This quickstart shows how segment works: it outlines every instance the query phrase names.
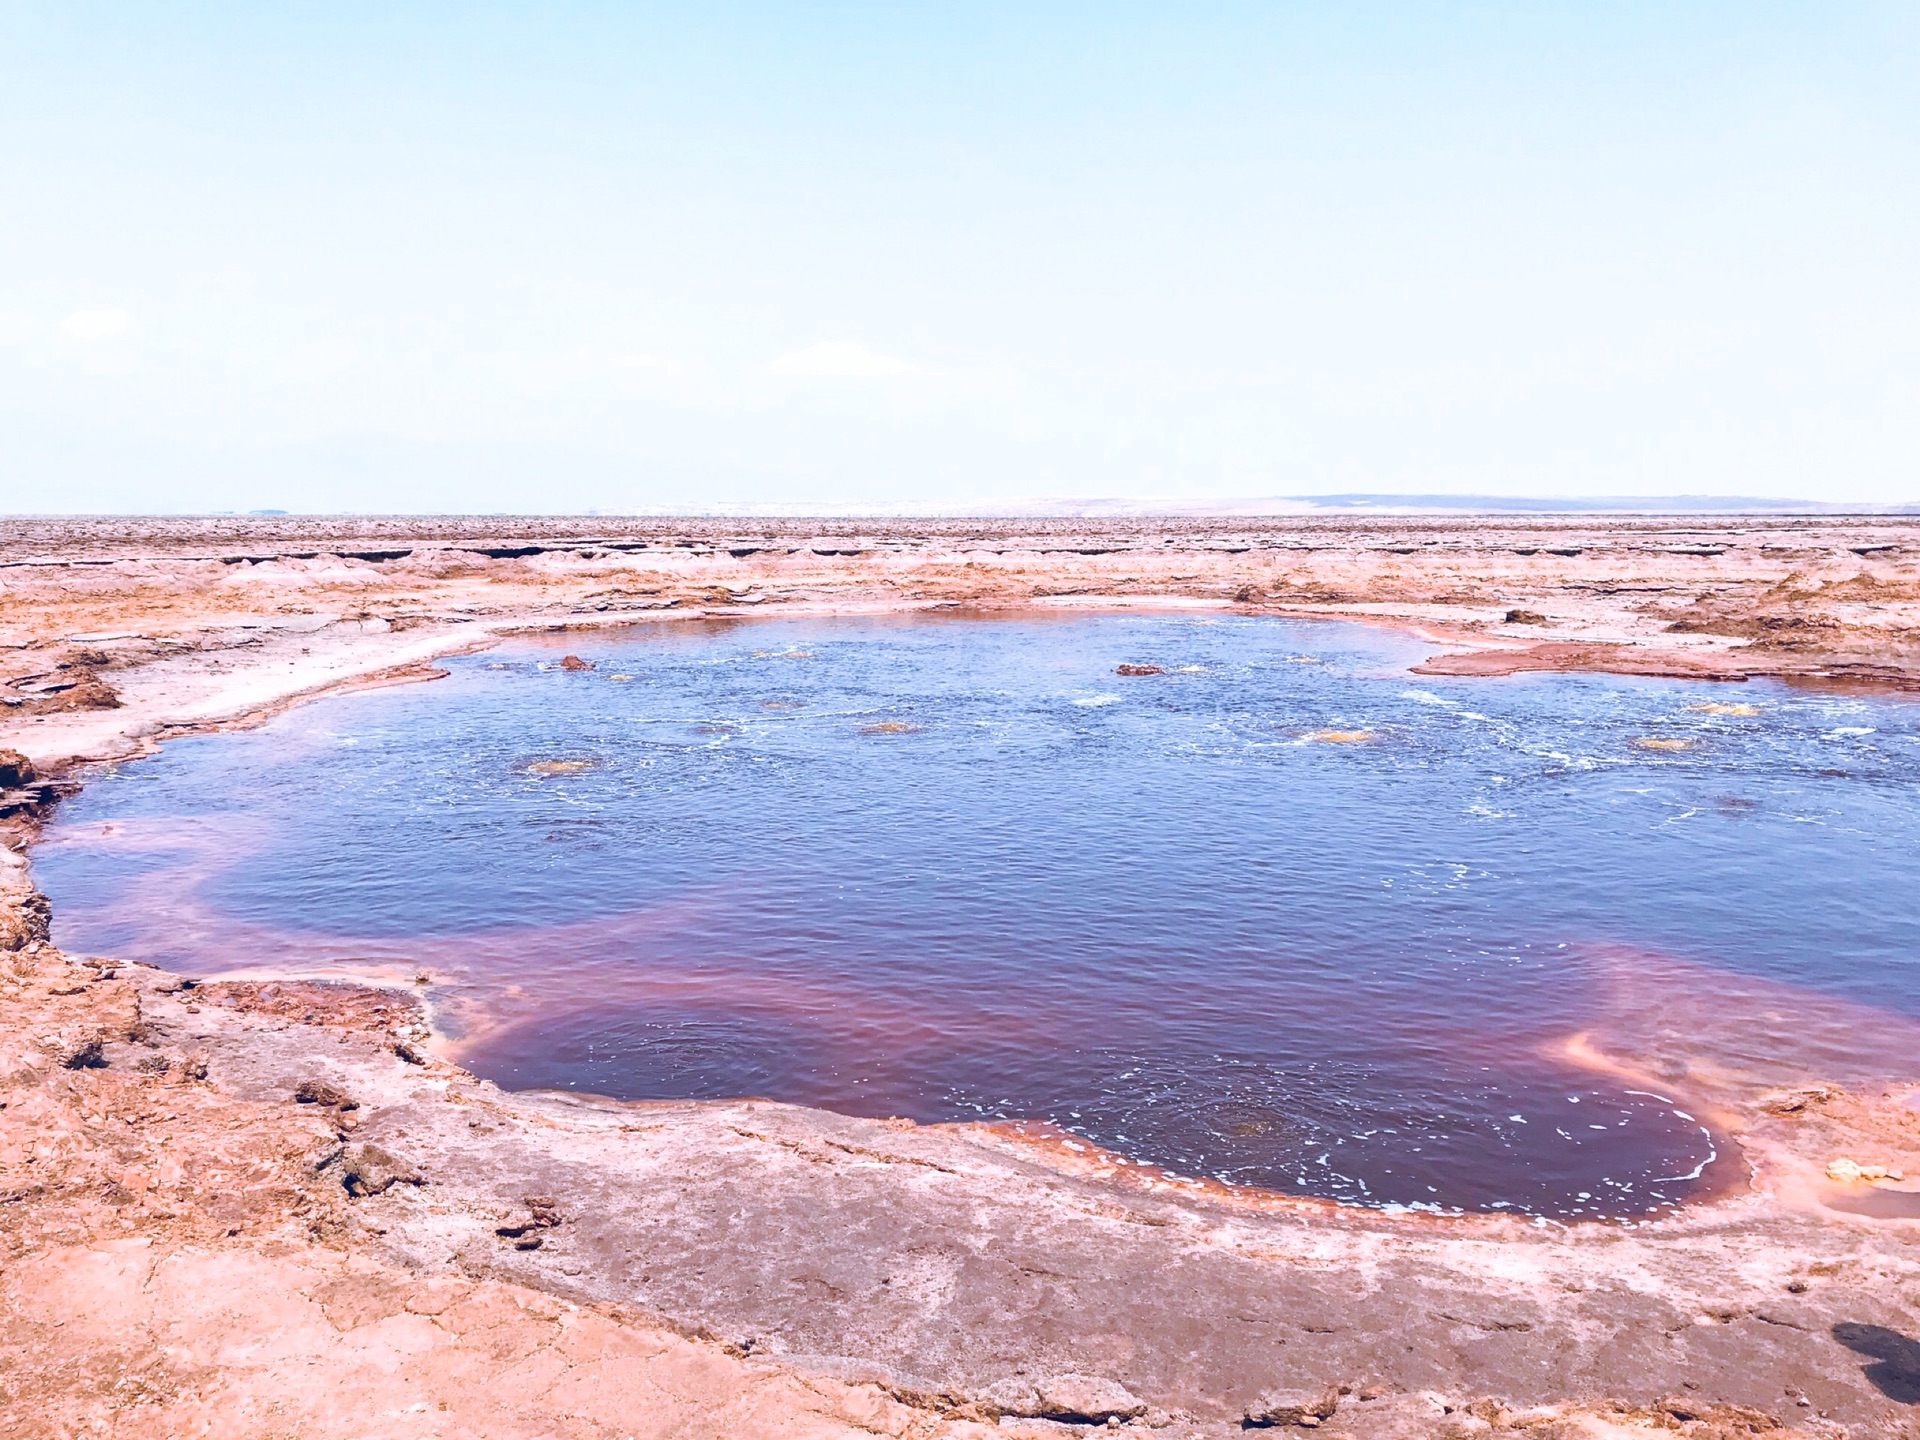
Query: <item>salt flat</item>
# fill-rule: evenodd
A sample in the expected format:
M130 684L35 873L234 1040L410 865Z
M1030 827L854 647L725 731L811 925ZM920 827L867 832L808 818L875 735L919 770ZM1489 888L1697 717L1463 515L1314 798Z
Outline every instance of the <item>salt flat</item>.
M1686 966L1618 953L1614 1008L1573 1046L1581 1063L1684 1088L1738 1148L1749 1177L1725 1192L1633 1229L1470 1216L1393 1215L1134 1172L1110 1154L1021 1127L915 1126L762 1102L627 1104L502 1092L439 1055L410 975L373 988L123 965L54 949L26 860L53 790L181 733L243 725L341 687L433 679L436 660L526 633L587 638L605 628L780 614L1194 605L1245 615L1341 616L1414 634L1432 648L1414 669L1489 677L1534 668L1714 678L1731 704L1761 675L1832 693L1904 694L1920 674L1920 539L1910 518L1739 518L907 522L368 520L7 521L0 529L0 745L9 748L4 1090L5 1412L11 1432L363 1434L366 1413L388 1413L393 1434L549 1434L624 1434L1073 1433L1092 1423L1174 1434L1234 1434L1251 1422L1368 1434L1910 1434L1920 1390L1920 1215L1912 1180L1853 1178L1835 1160L1920 1176L1919 1076L1857 1058L1903 1052L1899 1018L1790 990L1753 990L1738 1004ZM1819 1036L1834 1073L1779 1069L1764 1041L1775 1023Z

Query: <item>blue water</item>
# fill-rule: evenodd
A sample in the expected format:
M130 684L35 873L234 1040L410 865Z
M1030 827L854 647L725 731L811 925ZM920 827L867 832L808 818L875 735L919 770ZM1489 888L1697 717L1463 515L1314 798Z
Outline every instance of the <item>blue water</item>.
M1900 1011L1920 1009L1920 706L1782 688L1568 675L1449 680L1406 673L1432 646L1364 626L1252 618L1106 614L1036 618L803 619L651 625L632 632L523 641L448 663L449 679L316 702L255 731L187 739L93 781L60 811L34 861L64 946L184 968L423 965L470 1068L507 1086L578 1088L628 1097L768 1096L864 1114L1049 1120L1140 1159L1190 1174L1366 1203L1583 1216L1645 1214L1704 1184L1712 1141L1673 1095L1567 1067L1551 1048L1601 1003L1593 956L1629 948ZM1166 674L1122 678L1119 662L1160 664ZM561 669L570 648L596 668Z

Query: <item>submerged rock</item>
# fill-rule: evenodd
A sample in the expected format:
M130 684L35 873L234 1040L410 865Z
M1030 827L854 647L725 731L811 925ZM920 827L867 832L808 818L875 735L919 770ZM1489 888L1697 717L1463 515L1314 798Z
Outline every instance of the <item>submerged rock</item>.
M578 773L596 768L599 762L589 758L563 759L557 758L537 760L528 763L525 768L530 773L540 775L558 775Z
M572 672L589 671L594 669L593 663L585 660L576 655L569 654L562 657L559 663L561 669Z
M1115 667L1115 673L1124 676L1144 676L1157 675L1165 673L1163 667L1147 664L1122 663Z

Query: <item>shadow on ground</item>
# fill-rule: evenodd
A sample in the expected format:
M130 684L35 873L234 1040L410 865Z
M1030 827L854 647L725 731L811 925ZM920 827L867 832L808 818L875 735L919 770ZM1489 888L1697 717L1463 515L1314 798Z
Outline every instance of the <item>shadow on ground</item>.
M1832 1327L1832 1334L1841 1344L1873 1361L1864 1367L1865 1377L1886 1397L1905 1404L1920 1405L1920 1342L1885 1326L1843 1321Z

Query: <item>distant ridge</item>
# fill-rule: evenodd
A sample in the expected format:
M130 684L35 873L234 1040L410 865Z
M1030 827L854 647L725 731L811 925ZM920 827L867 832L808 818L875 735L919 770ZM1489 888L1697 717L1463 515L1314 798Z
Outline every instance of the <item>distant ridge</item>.
M1887 514L1920 514L1920 502L1901 505L1879 505L1754 497L1719 496L1524 498L1477 495L1404 495L1356 493L1289 498L1307 502L1315 508L1527 512L1728 513Z
M1167 499L1134 497L1040 498L1021 500L935 505L811 501L767 503L711 501L702 504L614 506L570 511L494 511L501 516L570 514L586 518L853 518L1003 519L1172 517L1212 518L1294 516L1331 513L1428 514L1526 514L1920 516L1920 501L1892 504L1739 496L1663 496L1514 497L1473 494L1350 493L1217 499ZM246 511L213 511L210 516L249 519L292 519L361 512L313 512L263 508Z
M1049 498L968 505L916 506L832 503L740 504L643 507L628 511L589 511L601 515L752 517L774 518L837 517L1009 518L1210 517L1301 515L1331 512L1370 512L1388 514L1557 514L1730 515L1920 515L1920 503L1878 504L1730 496L1625 497L1615 496L1558 498L1479 495L1418 495L1375 493L1335 494L1207 500L1120 498Z

